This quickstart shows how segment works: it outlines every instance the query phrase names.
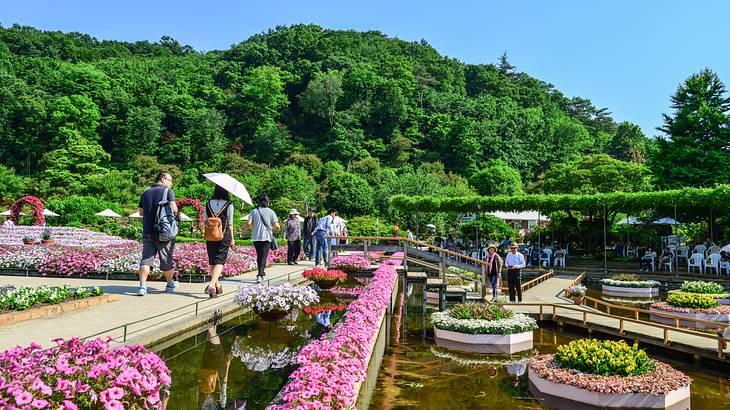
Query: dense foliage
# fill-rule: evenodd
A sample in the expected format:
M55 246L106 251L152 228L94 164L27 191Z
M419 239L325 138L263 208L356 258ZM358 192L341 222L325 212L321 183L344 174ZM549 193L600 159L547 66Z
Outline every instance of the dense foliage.
M467 303L453 306L449 311L450 316L457 319L497 320L508 319L512 317L513 312L502 306L494 304L488 305L476 303Z
M81 287L76 289L71 289L69 285L58 287L49 287L44 285L39 287L24 287L16 288L12 286L6 286L0 287L0 311L5 310L24 310L42 304L58 304L66 301L70 299L82 299L94 296L99 296L103 294L103 290L100 287L88 288Z
M717 283L712 282L700 281L684 281L680 289L681 291L690 293L707 294L722 294L726 292L723 286Z
M558 347L554 357L561 367L574 369L593 374L607 376L611 375L628 376L639 375L654 370L655 366L644 350L639 349L637 343L629 347L624 340L618 341L587 339L579 339Z
M712 296L698 293L670 293L667 298L666 303L670 306L681 308L700 309L706 309L718 307L719 305L718 301L714 298Z

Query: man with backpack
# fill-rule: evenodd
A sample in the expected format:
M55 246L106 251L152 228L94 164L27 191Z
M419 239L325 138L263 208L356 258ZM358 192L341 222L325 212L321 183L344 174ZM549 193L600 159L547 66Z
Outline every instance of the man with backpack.
M166 172L160 172L157 176L154 185L146 190L141 196L138 206L138 211L142 217L143 231L143 245L142 256L138 273L140 282L138 295L143 296L147 294L146 280L153 265L155 257L159 254L160 268L167 281L165 292L172 294L179 285L177 281L173 280L173 253L178 227L176 216L178 211L173 190L171 189L173 182L171 175Z

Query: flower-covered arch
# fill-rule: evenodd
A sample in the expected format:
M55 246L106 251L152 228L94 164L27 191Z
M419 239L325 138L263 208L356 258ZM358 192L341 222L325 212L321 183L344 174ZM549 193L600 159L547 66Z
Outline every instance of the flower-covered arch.
M192 198L185 197L176 201L178 207L178 211L182 210L183 207L190 206L195 209L196 213L196 221L198 225L202 224L204 220L204 216L205 210L200 200Z
M19 223L19 218L24 205L29 205L31 208L31 212L33 216L33 226L45 226L45 217L43 213L45 208L43 202L35 196L24 196L16 201L10 208L11 214L11 220L17 224Z

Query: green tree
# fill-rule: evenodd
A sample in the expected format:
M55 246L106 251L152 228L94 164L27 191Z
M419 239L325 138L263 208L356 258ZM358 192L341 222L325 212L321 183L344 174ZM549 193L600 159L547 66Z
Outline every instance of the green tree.
M364 178L348 172L343 172L334 175L325 180L322 185L322 190L325 196L324 203L329 207L333 207L343 214L350 215L363 215L372 211L374 190Z
M584 157L572 162L554 165L545 173L542 187L545 193L592 194L606 192L636 192L650 190L651 186L648 170L645 166L630 162L626 162L614 159L605 154L598 154Z
M342 85L343 79L342 74L336 71L331 71L321 74L317 74L308 84L305 90L299 96L299 103L303 110L308 113L328 120L330 127L333 127L336 111L337 100L343 95Z
M625 161L633 162L638 164L642 164L646 161L647 147L647 139L641 130L637 125L627 122L621 122L617 127L612 139L610 149L610 154L613 158Z
M730 107L730 99L726 95L726 88L718 76L708 68L698 73L692 75L680 85L671 99L671 106L674 111L672 115L663 114L665 124L657 129L667 134L667 138L657 140L658 151L650 163L658 185L665 187L698 186L712 186L718 183L728 183L730 173L730 118L728 114Z
M470 185L481 195L489 196L504 195L518 195L524 192L521 179L519 172L500 159L494 159L488 161L482 169L469 178Z
M265 123L256 130L253 139L253 150L255 159L260 162L270 165L282 163L293 148L292 139L287 128L283 124Z
M0 166L0 198L4 198L13 200L21 197L24 193L25 179L17 175L16 174L14 169L1 165Z
M273 168L263 177L258 194L267 194L273 200L284 198L294 201L313 203L315 196L315 192L317 185L313 178L309 176L306 170L293 165L287 165Z

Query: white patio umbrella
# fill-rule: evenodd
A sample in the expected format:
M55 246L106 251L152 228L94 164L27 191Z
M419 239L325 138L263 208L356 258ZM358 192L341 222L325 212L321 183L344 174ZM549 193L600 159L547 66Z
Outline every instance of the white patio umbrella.
M433 228L435 229L437 227L433 224L427 224L426 227Z
M221 187L250 205L253 205L250 195L243 184L229 175L224 173L207 173L202 175L212 182Z
M249 220L250 218L250 214L246 214L248 215L245 215L239 218L240 220L245 221Z
M189 222L194 220L182 212L179 212L178 216L180 221L185 222Z
M631 216L627 216L627 217L617 222L617 224L626 225L633 225L644 224L635 217Z
M48 216L55 217L60 215L56 213L47 209L44 209L43 211L43 215L46 216Z
M0 212L0 216L11 216L11 212L12 211L9 210L5 211L1 213ZM25 215L22 211L20 214L21 215Z
M108 208L104 210L95 214L95 216L105 217L112 218L118 218L122 216Z
M135 211L135 212L129 215L128 217L134 219L142 219L142 215L138 212L140 211Z
M670 217L665 217L656 220L652 222L652 224L659 225L680 225L680 222L679 222L674 219Z
M730 244L723 246L720 250L720 252L730 252Z

